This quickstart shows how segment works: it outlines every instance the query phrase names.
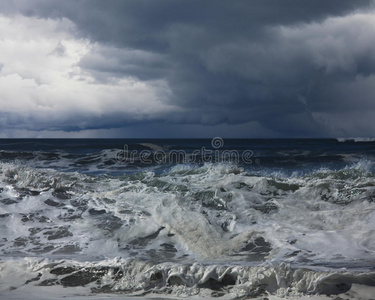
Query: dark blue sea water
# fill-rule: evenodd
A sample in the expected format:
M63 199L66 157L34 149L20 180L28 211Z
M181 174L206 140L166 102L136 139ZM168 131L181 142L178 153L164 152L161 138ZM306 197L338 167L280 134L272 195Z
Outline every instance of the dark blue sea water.
M6 139L0 140L0 299L21 299L26 295L44 299L84 297L97 298L104 297L198 297L251 298L341 294L351 292L353 286L375 286L375 141L371 139L215 139Z

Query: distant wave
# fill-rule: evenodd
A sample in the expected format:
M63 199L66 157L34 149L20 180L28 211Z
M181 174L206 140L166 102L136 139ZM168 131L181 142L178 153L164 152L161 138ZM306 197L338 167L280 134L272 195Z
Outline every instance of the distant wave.
M375 137L351 137L347 138L337 138L335 139L339 142L375 142Z
M151 143L139 143L141 144L138 144L151 149L157 151L163 150L164 148L158 145Z

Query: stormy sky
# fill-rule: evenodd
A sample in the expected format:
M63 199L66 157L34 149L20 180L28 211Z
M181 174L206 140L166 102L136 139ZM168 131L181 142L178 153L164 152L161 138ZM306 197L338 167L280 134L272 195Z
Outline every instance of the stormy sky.
M77 137L184 138L221 136L227 138L332 137L375 136L375 1L367 0L177 0L0 0L0 137Z

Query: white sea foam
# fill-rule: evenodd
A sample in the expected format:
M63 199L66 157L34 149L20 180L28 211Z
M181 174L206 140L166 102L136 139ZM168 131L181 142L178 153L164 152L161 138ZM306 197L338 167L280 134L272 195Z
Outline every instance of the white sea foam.
M294 174L290 176L280 173L256 174L232 164L178 165L160 174L147 170L142 172L117 176L93 176L50 169L39 169L8 162L0 164L0 226L2 235L0 239L1 263L0 295L7 295L12 286L18 291L25 291L28 287L48 289L37 285L46 280L62 280L68 274L54 275L49 272L58 265L74 266L75 272L83 277L96 268L100 268L100 287L91 282L74 291L87 295L92 289L110 285L109 291L140 293L155 291L181 296L207 295L211 297L215 286L230 298L243 297L262 292L276 296L294 295L300 297L303 293L336 292L335 284L345 283L344 290L354 284L373 284L371 269L375 248L374 210L375 188L372 161L362 160L339 170L321 169L306 175ZM123 268L124 277L114 279L108 269ZM42 274L37 280L25 282L37 277ZM41 256L50 259L40 261ZM22 257L31 257L23 262ZM126 259L114 259L121 256Z

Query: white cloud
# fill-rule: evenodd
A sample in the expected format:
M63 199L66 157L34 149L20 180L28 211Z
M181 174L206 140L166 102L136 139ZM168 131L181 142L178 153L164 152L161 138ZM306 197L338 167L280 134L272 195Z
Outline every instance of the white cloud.
M91 43L86 39L79 39L74 36L75 26L72 22L66 19L40 19L22 16L8 17L0 16L0 63L2 67L0 71L0 111L3 130L9 123L3 118L24 119L33 120L40 125L45 125L63 129L64 125L88 127L92 126L90 118L109 117L109 127L111 122L111 114L123 115L127 122L139 120L160 118L166 113L176 109L162 101L170 97L171 93L167 83L162 79L144 82L129 76L113 77L109 83L99 83L84 69L80 65L80 60L101 45ZM77 119L81 115L82 121L78 124L74 124L73 116ZM29 128L34 125L25 122L25 126ZM17 125L22 128L22 124Z

